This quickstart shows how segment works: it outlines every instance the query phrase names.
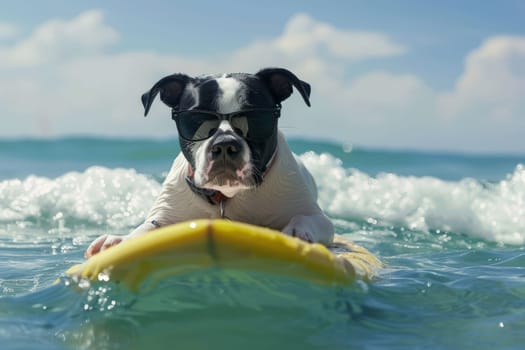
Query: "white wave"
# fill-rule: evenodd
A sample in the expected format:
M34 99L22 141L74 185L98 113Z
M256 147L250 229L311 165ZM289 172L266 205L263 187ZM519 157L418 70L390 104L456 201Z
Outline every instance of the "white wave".
M129 169L110 169L94 166L81 173L75 172L67 173L55 179L34 176L30 176L23 180L19 179L0 181L0 221L7 222L21 221L33 218L50 217L55 221L71 219L78 220L84 220L88 222L118 228L136 225L144 219L154 199L160 191L161 185L156 181Z
M424 231L436 230L467 234L469 236L506 244L523 244L525 240L525 168L519 164L513 173L501 182L493 184L485 184L473 179L466 179L456 182L449 182L430 177L407 177L386 173L373 177L354 169L343 169L341 161L328 154L318 155L310 151L300 157L316 179L319 190L319 202L322 208L332 215L351 219L366 220L370 222L396 225Z

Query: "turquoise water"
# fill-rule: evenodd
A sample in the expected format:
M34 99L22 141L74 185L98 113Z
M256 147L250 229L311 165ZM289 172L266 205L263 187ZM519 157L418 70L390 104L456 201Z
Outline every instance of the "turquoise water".
M525 156L479 156L349 149L334 144L296 140L290 143L314 175L319 187L319 203L334 221L337 232L368 248L387 264L373 284L357 283L348 287L325 287L264 275L212 270L172 279L133 295L122 286L110 283L89 284L66 279L53 283L68 267L83 260L83 252L92 239L103 233L125 234L144 218L178 149L177 141L118 140L75 138L50 141L0 141L0 343L2 349L266 349L270 347L286 349L522 349L525 336Z

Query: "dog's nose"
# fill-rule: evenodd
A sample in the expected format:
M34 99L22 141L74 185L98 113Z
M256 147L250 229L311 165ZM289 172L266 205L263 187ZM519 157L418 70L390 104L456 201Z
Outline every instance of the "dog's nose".
M211 155L213 160L234 160L240 156L243 146L235 136L230 134L225 134L223 135L219 135L213 142L211 146Z

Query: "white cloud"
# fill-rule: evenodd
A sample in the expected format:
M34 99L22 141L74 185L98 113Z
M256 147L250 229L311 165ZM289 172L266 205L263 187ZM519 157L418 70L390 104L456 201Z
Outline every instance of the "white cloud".
M57 20L48 21L36 29L27 39L23 40L12 47L0 47L0 68L31 67L59 60L62 61L99 52L103 48L114 43L118 40L118 33L103 23L103 14L99 11L88 11L69 21Z
M510 150L525 152L525 143L522 133L525 128L525 120L524 116L525 108L525 37L503 36L495 36L484 41L481 46L469 54L466 59L464 71L457 81L453 90L442 94L438 98L438 112L451 128L455 125L460 125L463 138L470 143L472 148L481 149L499 148L503 151Z
M402 55L406 52L407 48L393 41L386 35L379 33L356 31L340 30L328 24L320 22L305 14L298 14L289 19L282 34L278 37L264 40L258 40L247 46L239 49L232 54L231 58L227 60L229 67L240 67L249 71L253 71L265 66L275 66L277 61L279 65L292 67L299 72L307 77L312 78L327 74L334 75L340 74L351 64L364 60L390 57Z
M279 38L275 40L276 45L284 54L297 56L316 55L322 52L326 52L330 57L353 60L355 61L368 59L401 55L406 52L406 48L399 44L393 42L386 35L379 33L350 31L340 30L328 24L317 21L308 15L304 14L300 14L291 18L286 26L284 32Z
M500 36L487 39L481 46L468 55L465 61L465 70L456 83L454 90L443 95L441 101L443 113L450 116L456 116L464 114L478 115L480 113L496 120L504 120L508 118L517 118L520 111L524 111L525 103L523 96L525 89L525 38L521 37Z
M312 83L312 109L306 108L297 93L285 103L285 113L280 122L287 132L371 146L484 151L519 151L525 149L524 137L512 137L525 126L521 115L524 108L522 94L525 89L525 37L493 37L469 54L465 62L465 69L452 91L436 91L418 77L410 73L396 74L385 71L370 71L350 80L344 78L356 62L377 59L386 59L404 54L409 49L381 33L342 30L303 14L291 17L280 36L255 41L233 52L199 58L174 54L162 54L152 51L128 51L113 53L107 49L119 40L119 33L105 23L103 13L99 11L88 11L70 20L55 20L44 23L31 34L8 47L0 47L0 70L4 78L0 81L0 115L10 117L12 121L0 130L0 136L55 135L87 133L127 136L175 136L175 129L165 126L170 124L168 109L160 103L154 104L150 119L144 120L139 96L161 77L179 71L194 74L227 71L241 71L254 72L262 67L276 65L290 68L302 79Z

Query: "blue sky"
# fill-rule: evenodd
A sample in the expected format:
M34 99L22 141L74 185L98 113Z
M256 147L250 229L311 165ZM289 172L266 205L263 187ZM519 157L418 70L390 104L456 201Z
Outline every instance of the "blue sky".
M89 1L3 2L0 17L0 82L0 116L10 125L0 129L0 138L27 137L49 137L90 134L121 137L174 137L175 133L167 110L159 103L153 108L151 117L143 118L138 96L162 76L177 72L195 74L225 71L254 71L267 65L287 67L312 85L312 108L307 110L295 93L285 104L281 126L286 133L369 147L476 152L525 153L525 117L523 112L525 107L525 2L520 1L230 1L183 1Z

